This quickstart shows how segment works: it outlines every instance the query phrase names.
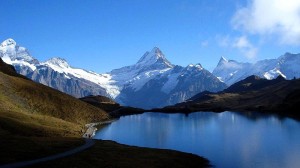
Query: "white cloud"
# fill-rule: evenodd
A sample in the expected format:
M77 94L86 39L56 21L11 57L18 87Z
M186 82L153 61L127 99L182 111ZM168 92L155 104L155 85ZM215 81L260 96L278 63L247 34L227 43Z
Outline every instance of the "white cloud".
M258 49L248 40L247 36L243 36L236 38L233 42L232 47L237 48L242 52L244 56L245 56L249 59L254 59L256 57Z
M244 56L248 59L250 60L254 60L256 58L258 50L258 48L250 42L247 36L245 35L238 37L233 37L228 35L226 36L216 36L216 40L219 45L220 46L226 48L231 48L238 49L242 54Z
M233 47L240 48L247 48L252 47L252 43L251 45L250 42L249 42L247 37L246 36L242 36L240 37L235 39L235 42L233 43Z
M235 29L241 29L249 33L255 34L259 34L265 36L276 35L279 39L281 43L285 44L300 45L300 0L250 0L247 6L242 8L238 9L232 19L232 23Z

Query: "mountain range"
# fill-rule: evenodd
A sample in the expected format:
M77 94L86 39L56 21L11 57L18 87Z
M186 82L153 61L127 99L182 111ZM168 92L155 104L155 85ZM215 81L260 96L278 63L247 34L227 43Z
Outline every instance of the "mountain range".
M212 73L207 70L200 64L191 64L185 67L174 65L169 61L158 47L154 47L151 51L147 51L135 64L115 69L109 72L100 74L82 69L73 67L65 60L61 58L52 58L44 62L40 62L32 56L26 48L20 46L12 39L7 39L0 44L0 56L5 62L14 66L18 73L23 75L35 81L51 87L71 95L78 98L93 95L100 95L108 97L123 105L144 108L148 108L161 107L178 103L186 100L199 93L204 91L215 92L221 91L234 83L251 75L257 75L269 79L275 79L279 74L288 79L296 77L300 78L300 54L293 54L287 53L277 59L262 60L255 63L242 63L232 60L227 60L222 56L217 66Z
M281 56L276 59L267 59L259 61L255 63L244 63L238 62L234 60L228 60L222 56L217 66L212 73L222 81L224 82L229 86L239 81L244 79L249 76L254 75L264 78L269 79L275 79L280 75L287 79L300 78L300 54L285 53L285 54Z
M101 108L90 105L95 102L103 107L109 108L108 104L118 106L113 101L107 98L99 96L95 97L86 97L85 102L57 90L33 81L17 73L12 65L5 64L0 57L0 163L0 167L54 167L62 168L69 167L145 167L145 162L151 163L150 167L165 167L165 165L173 167L209 167L209 161L199 156L191 154L179 152L172 150L153 149L123 145L112 141L92 139L83 139L82 136L87 128L86 124L104 121L107 122L112 118L108 113Z
M100 95L112 98L123 105L146 108L159 107L177 103L183 101L204 90L215 91L219 91L225 89L226 85L199 64L195 65L191 64L186 67L171 64L166 58L160 49L155 47L149 52L147 52L139 59L137 63L132 65L113 70L111 72L100 74L70 66L67 61L61 58L52 58L44 62L40 62L30 55L29 51L25 48L20 46L12 39L8 39L1 43L0 50L0 56L5 62L14 66L17 72L35 81L69 94L76 97L82 97L90 95Z

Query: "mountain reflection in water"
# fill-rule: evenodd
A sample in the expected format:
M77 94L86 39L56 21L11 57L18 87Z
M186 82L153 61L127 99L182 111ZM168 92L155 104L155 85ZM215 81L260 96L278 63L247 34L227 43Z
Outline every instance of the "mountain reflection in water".
M208 158L212 164L218 167L296 167L300 167L300 159L297 158L300 156L300 122L287 118L280 118L274 115L269 115L258 113L247 113L225 112L221 113L203 112L198 112L187 115L181 114L147 113L136 115L126 116L102 129L96 134L95 138L100 139L113 140L125 144L137 146L167 149L172 149L196 154Z

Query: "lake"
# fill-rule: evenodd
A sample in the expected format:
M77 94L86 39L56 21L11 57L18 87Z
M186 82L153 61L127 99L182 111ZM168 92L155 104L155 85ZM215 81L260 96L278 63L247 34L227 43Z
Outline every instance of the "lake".
M95 139L112 140L124 144L145 147L167 149L171 149L196 154L204 157L210 160L212 164L218 167L226 167L230 168L239 167L258 167L271 168L278 167L293 168L300 167L300 122L289 118L281 118L274 115L263 115L259 113L247 113L225 112L221 113L203 112L198 112L187 115L183 114L147 113L122 117L118 120L106 126L95 134Z

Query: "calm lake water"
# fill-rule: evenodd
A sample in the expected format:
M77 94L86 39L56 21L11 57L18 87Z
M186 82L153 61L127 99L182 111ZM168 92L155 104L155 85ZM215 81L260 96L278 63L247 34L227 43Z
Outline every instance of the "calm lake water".
M300 122L287 118L279 118L274 115L260 115L257 113L244 113L226 112L220 113L202 112L198 112L187 115L181 114L147 113L122 117L119 120L108 125L96 133L95 139L113 140L120 143L137 146L167 149L172 149L185 152L193 153L208 158L215 167L226 167L230 168L239 167L258 167L271 168L278 167L295 168L300 167Z

